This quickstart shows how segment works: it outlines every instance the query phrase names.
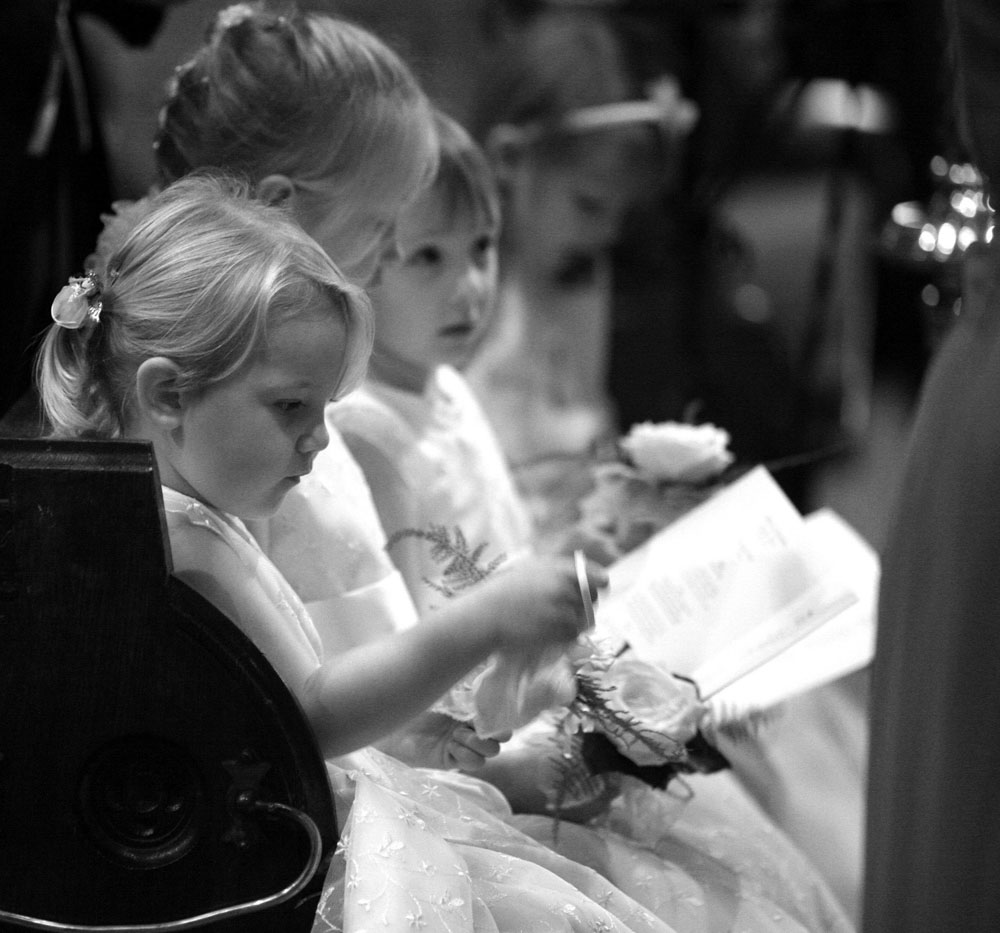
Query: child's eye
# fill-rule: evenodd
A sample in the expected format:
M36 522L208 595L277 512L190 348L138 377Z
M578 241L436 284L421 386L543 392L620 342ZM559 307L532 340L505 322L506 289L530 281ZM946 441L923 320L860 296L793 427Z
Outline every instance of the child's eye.
M476 258L480 260L489 255L495 246L495 239L491 236L484 236L479 238L475 241L473 251Z
M297 410L302 407L304 403L300 400L288 399L283 399L274 403L279 410L284 413L289 413Z
M436 265L442 261L442 255L439 248L432 246L425 246L414 251L409 258L409 264L414 265L430 266Z

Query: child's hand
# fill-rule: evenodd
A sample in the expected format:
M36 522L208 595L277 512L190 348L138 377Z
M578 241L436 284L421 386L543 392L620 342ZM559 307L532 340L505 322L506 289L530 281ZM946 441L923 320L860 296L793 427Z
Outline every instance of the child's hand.
M578 523L562 533L550 542L549 546L552 553L572 555L577 550L583 551L587 558L603 567L607 567L624 556L624 552L618 547L613 537L604 533L597 529L589 528L582 523Z
M472 771L481 768L486 760L497 755L501 746L498 740L480 738L469 724L461 722L441 713L425 712L404 727L378 743L379 748L414 767L420 767Z
M491 601L498 628L499 650L534 650L555 643L571 642L588 627L579 577L572 559L557 557L544 557L535 555L515 561L489 577L481 587L481 595ZM592 561L586 561L586 584L591 600L596 601L598 589L607 585L607 572Z

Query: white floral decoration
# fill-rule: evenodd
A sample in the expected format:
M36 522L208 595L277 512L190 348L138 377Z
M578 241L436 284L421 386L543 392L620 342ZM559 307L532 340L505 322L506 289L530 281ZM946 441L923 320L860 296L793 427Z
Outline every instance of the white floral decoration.
M672 675L656 666L631 655L616 658L600 675L602 686L607 687L606 702L609 707L619 710L637 723L643 732L662 737L682 745L693 738L706 715L706 707L698 698L693 685ZM661 765L666 760L653 743L645 742L628 732L617 733L609 731L608 736L620 752L640 766Z
M650 475L653 479L664 482L701 483L715 478L735 459L728 448L730 437L728 432L710 423L695 425L669 421L658 423L646 422L634 425L620 443L621 447L636 468Z
M220 11L217 17L217 26L219 30L228 30L253 17L255 12L253 7L247 3L236 3Z

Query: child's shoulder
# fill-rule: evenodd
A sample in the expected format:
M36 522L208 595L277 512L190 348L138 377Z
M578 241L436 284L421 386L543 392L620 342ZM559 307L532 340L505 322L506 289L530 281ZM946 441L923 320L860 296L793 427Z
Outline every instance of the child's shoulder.
M188 527L202 527L221 534L225 523L220 513L191 496L166 486L161 486L164 510L168 528L171 532Z
M412 446L419 434L419 426L422 421L422 404L419 397L408 398L405 394L374 382L367 382L343 399L330 404L327 409L327 420L340 434L350 449L358 439L387 453L397 455Z
M164 486L162 490L165 516L173 561L174 572L179 573L189 568L203 567L226 554L242 557L242 552L253 549L252 537L240 521L213 508L188 495Z

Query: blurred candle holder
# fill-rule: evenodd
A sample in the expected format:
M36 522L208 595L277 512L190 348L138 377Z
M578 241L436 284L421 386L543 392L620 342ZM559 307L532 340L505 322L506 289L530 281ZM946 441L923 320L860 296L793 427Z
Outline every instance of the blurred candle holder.
M994 216L982 174L970 163L950 162L941 155L931 161L930 169L935 182L935 189L928 203L909 201L896 204L881 232L880 251L884 257L918 273L926 281L920 293L920 312L926 341L933 352L962 311L962 292L963 270L967 253L973 244L991 244L994 231Z

